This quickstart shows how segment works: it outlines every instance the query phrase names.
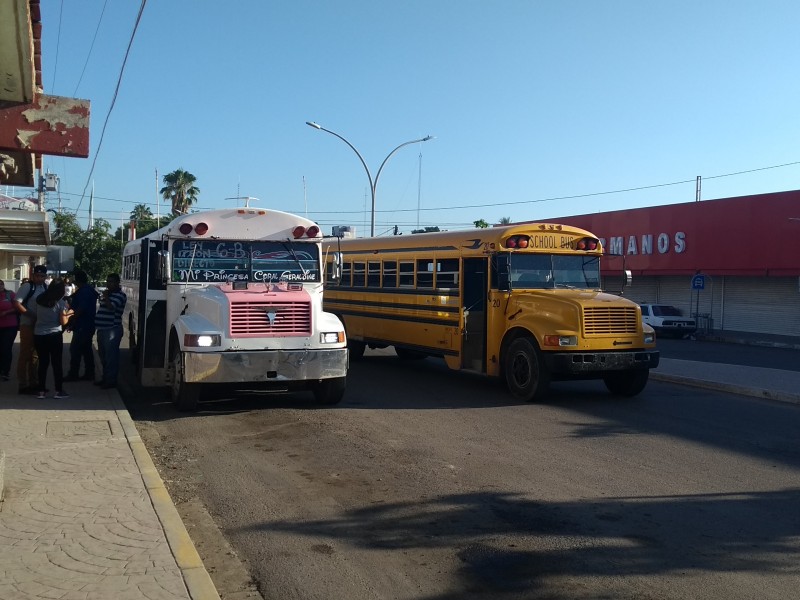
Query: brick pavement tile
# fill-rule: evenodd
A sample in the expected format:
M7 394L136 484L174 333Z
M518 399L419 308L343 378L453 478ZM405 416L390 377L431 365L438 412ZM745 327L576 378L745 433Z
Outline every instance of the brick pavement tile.
M49 430L60 434L47 436L47 423L54 423L54 416L15 415L11 409L10 418L0 421L0 438L8 450L5 475L6 499L0 514L0 600L21 600L51 598L62 600L186 600L188 594L182 575L166 541L165 535L119 423L115 427L112 410L105 415L85 413L95 421L83 429L72 424L81 417L76 411L55 417L69 420ZM60 435L71 431L89 431L91 435ZM97 424L106 416L110 425Z

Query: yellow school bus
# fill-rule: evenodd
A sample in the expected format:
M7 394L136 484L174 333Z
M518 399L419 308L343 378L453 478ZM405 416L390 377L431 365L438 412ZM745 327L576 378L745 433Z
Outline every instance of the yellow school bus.
M604 251L599 240L590 232L566 225L537 223L480 229L371 238L328 240L324 246L327 265L323 309L339 316L345 325L351 359L358 359L367 347L394 346L399 358L442 357L451 369L461 369L504 378L512 395L530 402L543 397L552 380L579 379L602 379L612 394L634 396L645 388L650 370L659 364L653 329L643 324L638 304L600 289L600 261Z

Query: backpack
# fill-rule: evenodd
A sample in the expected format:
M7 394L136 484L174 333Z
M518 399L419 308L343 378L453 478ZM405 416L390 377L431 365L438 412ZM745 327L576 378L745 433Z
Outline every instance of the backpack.
M29 283L30 288L21 304L27 309L27 304L35 292L36 290L36 285L31 282L32 283Z

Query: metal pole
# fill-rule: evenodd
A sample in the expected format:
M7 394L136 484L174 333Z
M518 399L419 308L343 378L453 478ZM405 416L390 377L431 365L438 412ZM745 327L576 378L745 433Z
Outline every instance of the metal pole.
M388 154L381 164L377 172L375 179L373 180L371 173L364 159L357 149L346 139L337 133L325 128L314 122L306 122L307 125L314 128L328 133L338 138L348 145L355 153L361 162L367 174L370 186L371 198L371 223L370 234L373 238L375 234L375 218L376 196L376 190L378 179L383 168L391 156L398 150L403 147L415 143L424 142L434 138L429 135L423 138L409 141L399 145Z

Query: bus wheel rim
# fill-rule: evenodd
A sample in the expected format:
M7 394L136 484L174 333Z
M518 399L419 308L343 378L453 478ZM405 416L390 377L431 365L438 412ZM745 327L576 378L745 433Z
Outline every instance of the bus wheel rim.
M524 354L520 353L515 356L513 363L513 369L514 379L520 387L525 387L530 383L532 376L530 361L528 359Z

